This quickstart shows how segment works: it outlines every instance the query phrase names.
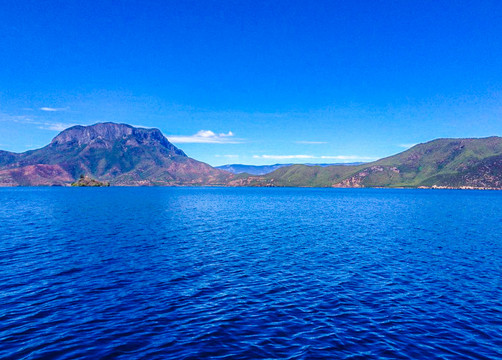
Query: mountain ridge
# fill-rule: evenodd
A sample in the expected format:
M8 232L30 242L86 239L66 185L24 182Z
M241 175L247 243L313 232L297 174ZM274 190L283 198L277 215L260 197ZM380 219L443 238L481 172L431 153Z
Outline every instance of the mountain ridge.
M183 151L174 145L157 129L136 128L130 125L107 122L86 126L74 126L63 131L53 138L49 144L39 149L16 153L0 150L0 186L31 186L68 185L74 182L82 175L117 186L197 186L204 185L215 186L257 186L342 187L474 188L481 189L502 189L502 137L494 136L483 138L443 138L416 145L402 152L370 163L334 165L292 165L274 164L280 168L264 175L233 174L188 157Z
M284 167L295 165L294 163L290 163L286 164L260 165L233 164L228 164L214 167L223 170L228 171L234 174L238 174L245 173L252 175L265 175L278 169ZM301 165L314 166L321 166L323 167L337 165L342 166L359 165L364 163L358 162L356 163L333 163L335 164L321 163L316 164L314 163L307 163Z
M401 187L470 188L497 189L502 188L502 137L492 136L485 138L463 138L459 139L443 138L416 145L406 151L366 164L355 166L308 167L301 165L282 168L260 178L249 177L245 179L240 179L240 183L252 186L305 186L328 187Z
M135 128L129 125L108 122L85 126L78 125L67 129L58 134L49 144L42 148L21 153L0 152L0 184L4 186L29 185L65 185L76 180L80 175L88 175L100 181L107 181L114 185L209 185L226 183L231 174L217 169L189 157L182 151L168 141L158 129ZM56 174L53 179L50 174Z

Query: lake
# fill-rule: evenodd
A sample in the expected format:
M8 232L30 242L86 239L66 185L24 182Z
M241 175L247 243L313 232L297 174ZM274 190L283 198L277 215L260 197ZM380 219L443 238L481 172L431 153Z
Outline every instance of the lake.
M0 359L263 359L502 359L502 191L371 189L224 188L111 188L0 188Z

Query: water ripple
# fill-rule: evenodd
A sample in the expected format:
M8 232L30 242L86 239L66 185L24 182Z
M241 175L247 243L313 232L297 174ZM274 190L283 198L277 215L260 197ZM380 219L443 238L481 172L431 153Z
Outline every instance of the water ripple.
M202 359L255 359L259 358L304 359L494 359L502 357L502 196L501 192L352 189L109 188L105 189L28 188L0 190L0 357L7 359Z

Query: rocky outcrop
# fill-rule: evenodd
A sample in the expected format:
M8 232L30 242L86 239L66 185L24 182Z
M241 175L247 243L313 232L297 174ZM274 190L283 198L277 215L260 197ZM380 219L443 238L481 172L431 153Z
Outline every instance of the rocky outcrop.
M106 187L110 186L110 182L102 182L91 178L87 176L82 175L77 181L71 184L71 186L78 187Z

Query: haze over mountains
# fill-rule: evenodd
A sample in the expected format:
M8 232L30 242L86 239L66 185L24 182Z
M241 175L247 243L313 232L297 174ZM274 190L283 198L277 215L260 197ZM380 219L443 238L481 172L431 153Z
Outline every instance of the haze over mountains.
M247 167L248 171L255 170L263 171L279 167L274 171L265 175L254 175L247 173L233 174L188 157L184 152L169 142L158 129L136 128L126 124L101 123L89 126L76 126L65 130L53 139L50 144L40 149L19 153L0 151L0 186L68 185L83 175L116 185L139 186L213 185L234 186L306 186L329 187L434 187L457 188L481 188L502 189L502 138L494 137L475 139L440 139L417 145L406 151L371 163L351 165L296 165L278 164L268 167ZM233 165L232 171L236 173L245 165Z
M259 165L230 164L226 165L219 166L215 167L222 170L228 171L234 174L238 174L245 173L252 175L264 175L272 172L280 168L295 165L290 163L288 164ZM341 165L345 166L352 165L359 165L364 163L358 162L356 163L346 163L324 164L304 164L310 166L319 166L323 167L337 165Z

